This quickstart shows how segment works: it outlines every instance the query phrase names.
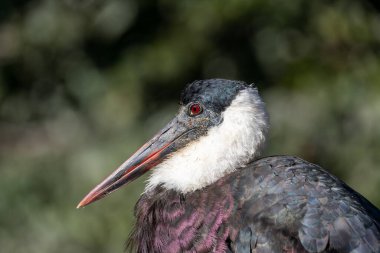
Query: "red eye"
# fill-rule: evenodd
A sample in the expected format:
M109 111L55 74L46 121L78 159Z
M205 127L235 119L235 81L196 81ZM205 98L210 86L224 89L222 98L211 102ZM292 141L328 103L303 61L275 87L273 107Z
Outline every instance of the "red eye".
M202 108L200 104L196 103L195 103L191 105L190 104L189 111L190 116L195 116L201 113L202 112Z

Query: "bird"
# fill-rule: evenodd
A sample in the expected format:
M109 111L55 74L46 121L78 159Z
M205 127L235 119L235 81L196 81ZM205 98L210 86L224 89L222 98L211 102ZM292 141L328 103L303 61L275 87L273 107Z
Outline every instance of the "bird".
M256 86L241 81L221 79L196 80L188 84L181 93L179 111L173 119L108 177L98 185L79 203L78 209L100 199L147 172L151 172L143 192L135 206L136 222L127 242L129 250L140 253L165 252L212 252L263 253L272 252L301 253L322 252L349 253L380 253L380 210L370 202L335 176L319 166L294 156L277 156L261 157L260 153L264 147L269 128L269 116Z

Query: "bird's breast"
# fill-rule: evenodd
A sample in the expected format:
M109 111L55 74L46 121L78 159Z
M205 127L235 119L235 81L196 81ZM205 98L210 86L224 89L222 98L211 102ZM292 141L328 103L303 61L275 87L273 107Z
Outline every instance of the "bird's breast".
M168 190L158 187L142 196L136 206L135 213L137 219L135 228L130 239L130 244L133 244L137 252L158 252L181 252L185 251L206 252L225 252L228 246L226 242L227 238L233 233L230 228L231 218L232 214L235 210L232 190L231 185L221 181L220 182L201 190L190 193L184 195L172 190Z

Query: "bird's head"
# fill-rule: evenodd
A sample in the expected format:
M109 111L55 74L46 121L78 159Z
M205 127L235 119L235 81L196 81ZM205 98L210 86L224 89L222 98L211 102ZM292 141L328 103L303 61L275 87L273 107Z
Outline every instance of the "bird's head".
M87 205L101 198L114 191L123 185L132 181L146 172L153 169L146 187L146 192L159 185L168 189L172 189L185 193L200 189L215 182L220 178L249 163L254 158L264 141L268 126L268 118L262 101L256 88L248 85L244 82L220 79L209 79L211 80L196 81L188 85L181 94L180 107L178 114L160 131L150 140L137 151L107 178L97 186L79 203L78 208Z

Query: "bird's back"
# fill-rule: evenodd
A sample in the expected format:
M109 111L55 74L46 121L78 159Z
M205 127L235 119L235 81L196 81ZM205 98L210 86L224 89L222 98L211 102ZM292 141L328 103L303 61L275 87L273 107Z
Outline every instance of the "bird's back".
M138 252L308 252L380 252L380 213L378 209L341 181L319 167L295 157L283 156L275 156L258 160L224 177L203 189L186 194L181 194L173 190L168 190L158 187L142 196L136 206L136 226L129 240L130 244Z
M262 159L255 162L242 171L240 182L235 193L235 198L240 203L237 208L240 212L244 222L249 223L239 228L243 238L250 234L252 249L259 247L266 248L271 252L292 252L292 246L299 251L302 247L307 252L380 252L380 211L361 196L338 179L319 167L295 157L277 156ZM239 236L234 248L238 252L239 245L244 247L245 243L239 243Z

